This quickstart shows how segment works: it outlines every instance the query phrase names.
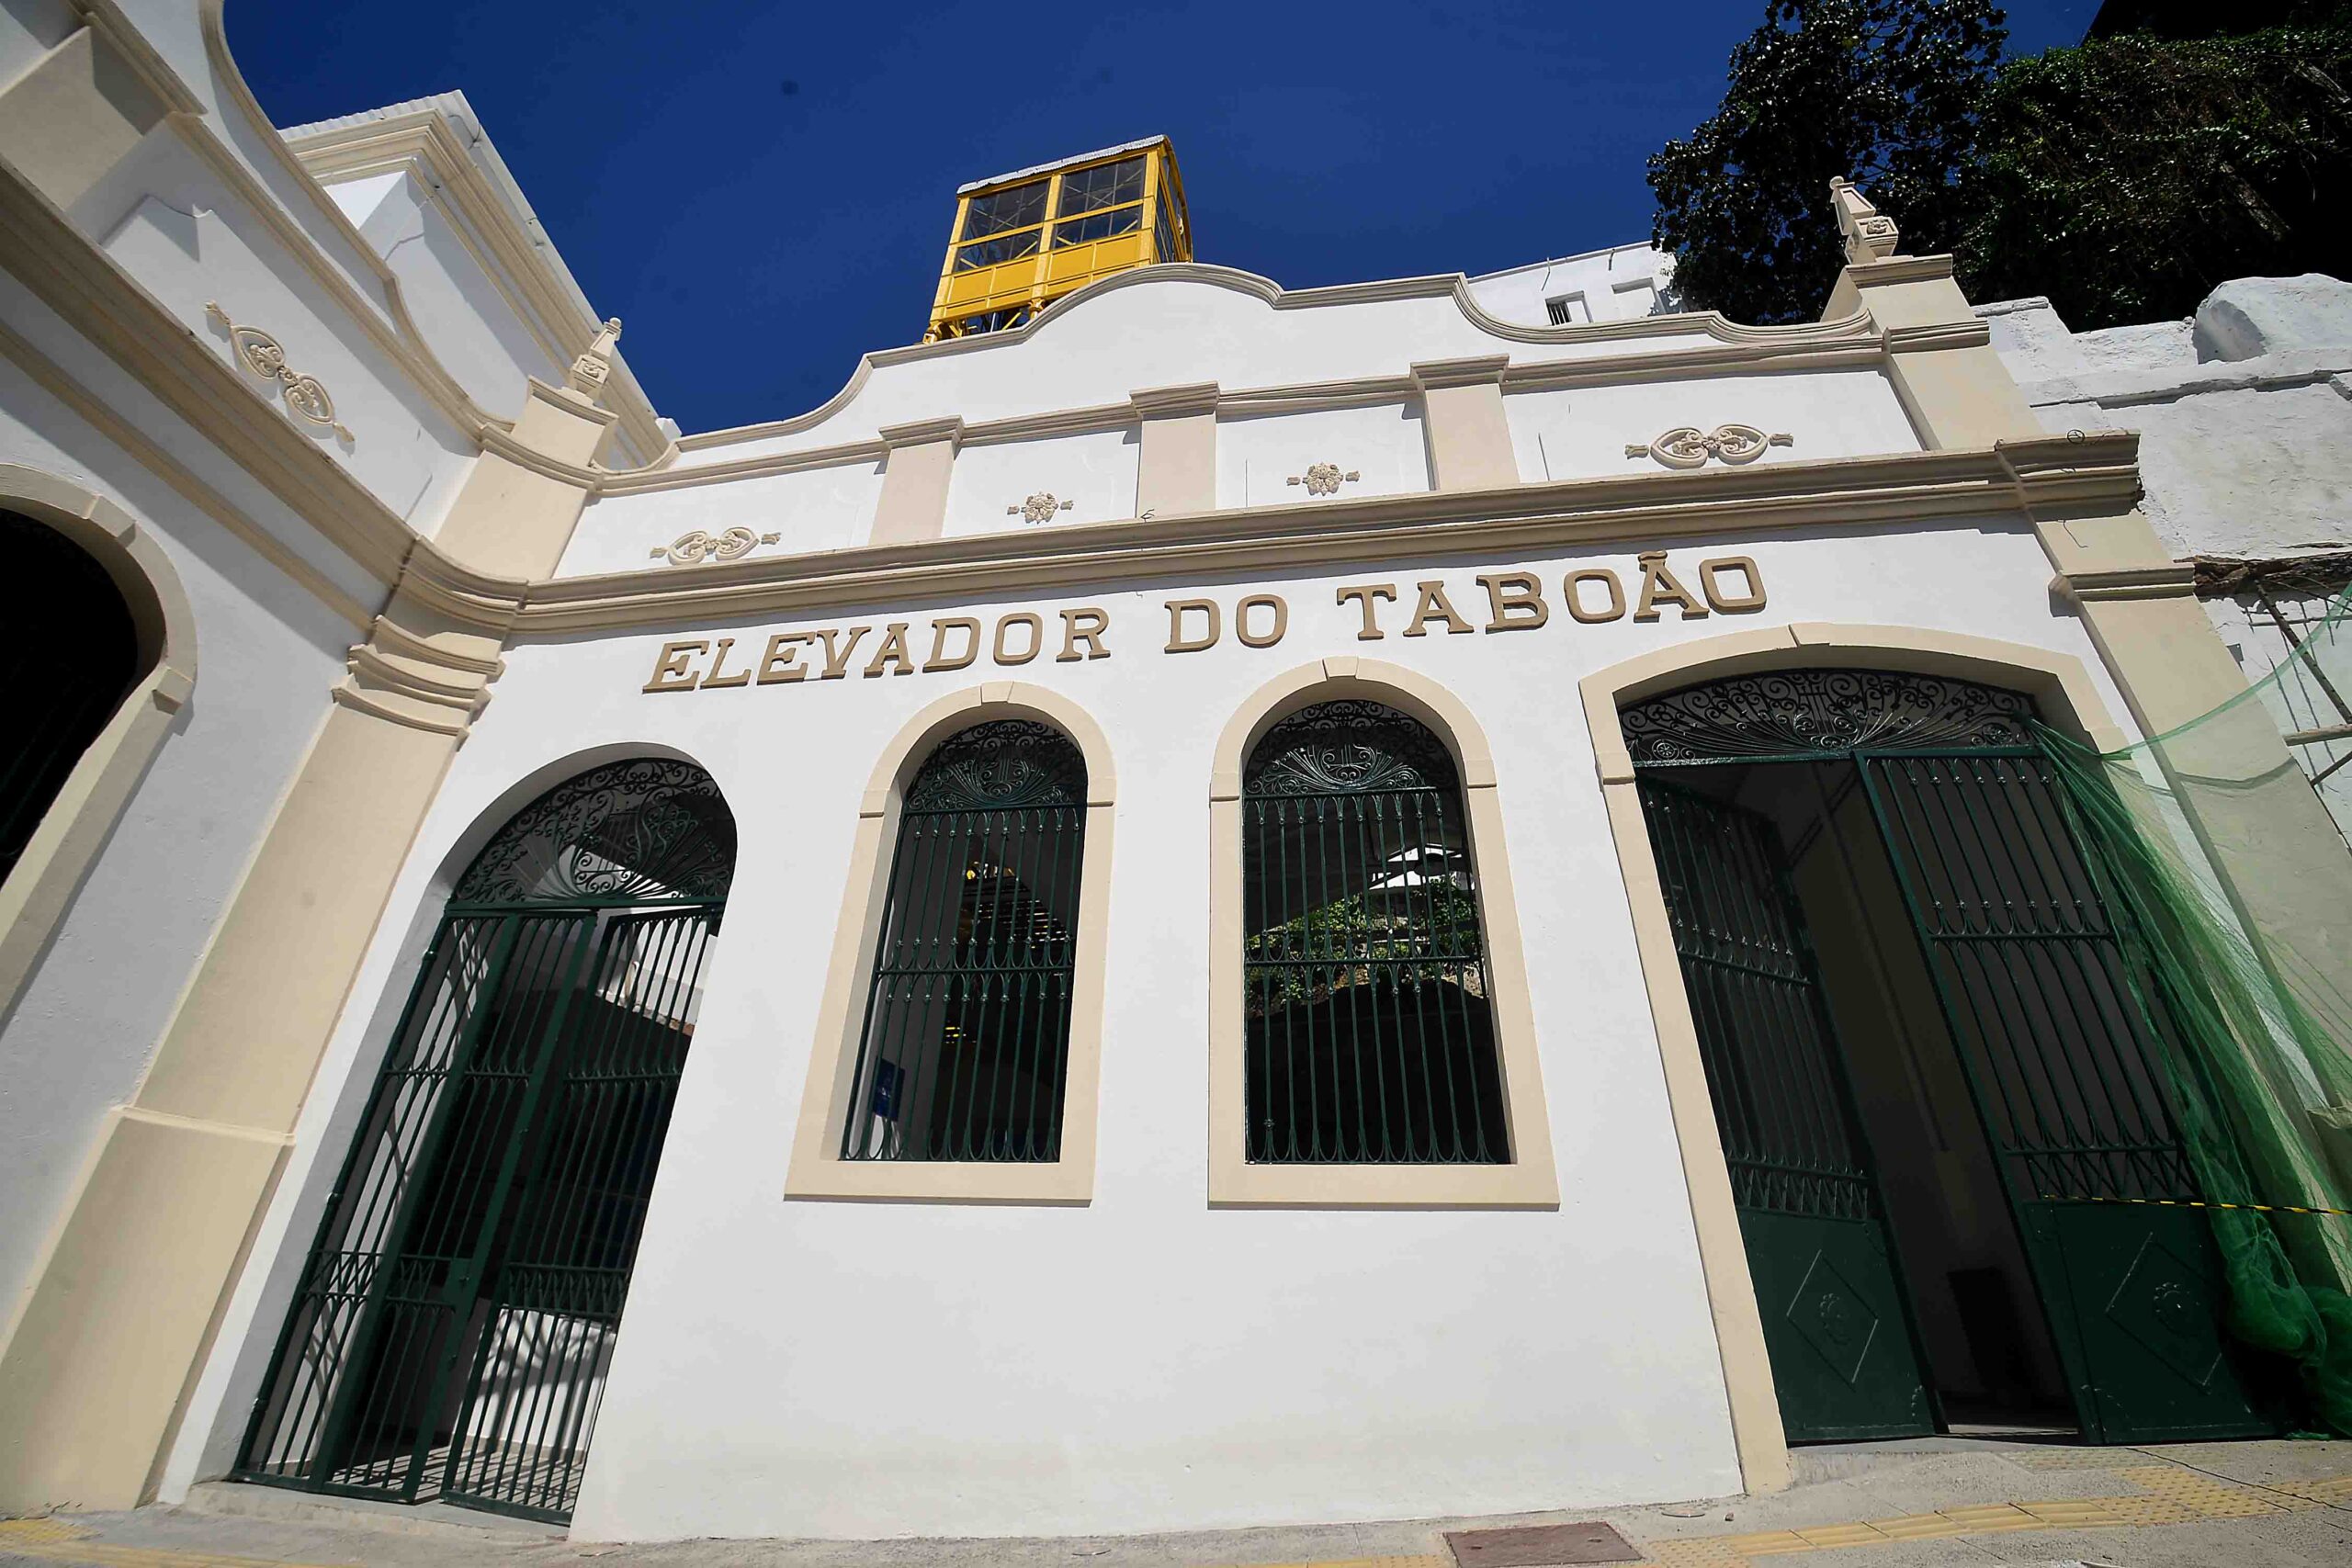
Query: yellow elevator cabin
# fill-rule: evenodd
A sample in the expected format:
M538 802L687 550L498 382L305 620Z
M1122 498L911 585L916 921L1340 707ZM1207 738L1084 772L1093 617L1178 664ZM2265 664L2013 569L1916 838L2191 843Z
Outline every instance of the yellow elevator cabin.
M1191 260L1193 253L1186 205L1170 141L1159 135L969 183L958 188L956 218L923 342L930 342L1021 326L1054 301L1103 276L1159 262Z

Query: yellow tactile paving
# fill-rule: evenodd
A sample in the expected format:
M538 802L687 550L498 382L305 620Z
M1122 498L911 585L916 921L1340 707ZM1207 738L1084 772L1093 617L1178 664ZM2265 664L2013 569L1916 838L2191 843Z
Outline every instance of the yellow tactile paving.
M2264 1485L2232 1483L2170 1462L2113 1466L2120 1479L2143 1488L2139 1495L1972 1506L1912 1516L1736 1535L1713 1536L1647 1543L1641 1548L1657 1568L1753 1568L1757 1561L1816 1551L2040 1529L2115 1529L2258 1517L2352 1502L2352 1475ZM2048 1466L2052 1469L2094 1468L2072 1463Z

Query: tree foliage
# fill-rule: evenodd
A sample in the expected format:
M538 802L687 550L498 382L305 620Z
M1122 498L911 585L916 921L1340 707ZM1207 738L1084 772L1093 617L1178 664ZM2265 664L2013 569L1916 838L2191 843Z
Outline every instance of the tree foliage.
M1648 161L1648 180L1659 201L1653 243L1678 254L1676 287L1686 303L1757 323L1816 317L1844 260L1827 188L1833 175L1849 175L1901 224L1908 251L1946 250L1959 238L1964 215L1958 181L1976 159L1977 111L2007 36L2005 15L1991 0L1770 0L1765 24L1734 50L1723 107L1684 141L1671 141Z
M1982 155L1966 186L1971 217L1955 248L1962 283L1975 299L2046 295L2076 330L2190 315L2213 287L2232 277L2318 272L2352 276L2352 28L2277 29L2237 37L2167 41L2143 35L2098 39L2008 62L1992 85L1981 108Z

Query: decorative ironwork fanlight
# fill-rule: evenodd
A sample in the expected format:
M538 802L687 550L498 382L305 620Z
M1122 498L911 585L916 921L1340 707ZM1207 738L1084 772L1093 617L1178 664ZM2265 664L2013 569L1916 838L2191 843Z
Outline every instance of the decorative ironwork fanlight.
M1844 754L1858 750L2030 746L2033 703L2023 694L1956 678L1860 669L1800 669L1728 677L1651 698L1621 710L1621 727L1634 765L1650 768Z
M1311 705L1272 726L1253 750L1244 777L1245 796L1294 795L1455 788L1457 774L1452 755L1430 730L1393 709L1371 701L1339 700Z
M729 888L737 844L735 822L713 779L696 764L666 758L640 757L596 767L563 782L514 815L477 855L451 895L456 904L560 903L724 898Z
M1085 803L1085 763L1073 742L1046 724L1025 720L1000 720L977 726L948 738L933 752L906 791L905 808L917 811L964 810Z

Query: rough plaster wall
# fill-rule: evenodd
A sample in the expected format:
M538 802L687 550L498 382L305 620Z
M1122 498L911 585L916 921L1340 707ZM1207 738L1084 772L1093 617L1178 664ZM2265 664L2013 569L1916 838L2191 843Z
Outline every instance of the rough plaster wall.
M2145 512L2174 555L2267 556L2352 542L2352 289L2325 278L2237 280L2216 290L2196 320L2207 321L2222 304L2266 329L2247 339L2261 353L2251 358L2201 358L2196 321L2165 321L2074 334L2044 299L2031 299L1980 306L1996 349L2050 431L2124 429L2141 432Z
M2147 491L2144 510L2175 554L2267 555L2352 542L2352 402L2336 384L2318 383L2271 390L2231 390L2109 411L2115 423L2143 431L2142 459Z

